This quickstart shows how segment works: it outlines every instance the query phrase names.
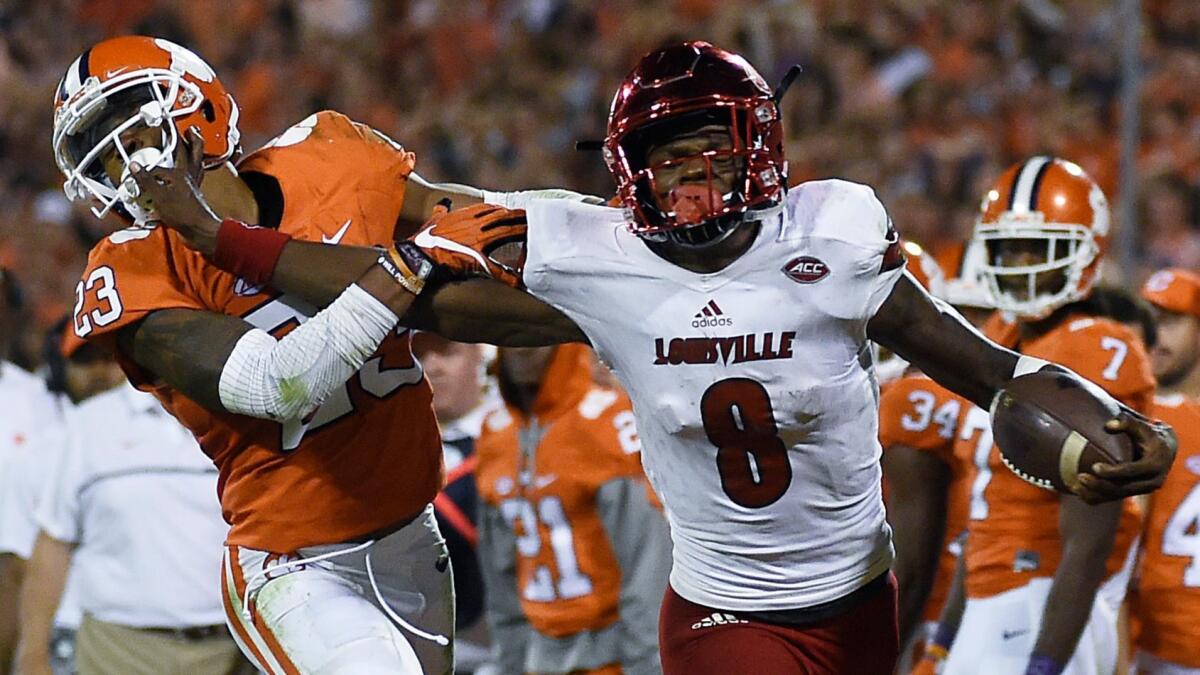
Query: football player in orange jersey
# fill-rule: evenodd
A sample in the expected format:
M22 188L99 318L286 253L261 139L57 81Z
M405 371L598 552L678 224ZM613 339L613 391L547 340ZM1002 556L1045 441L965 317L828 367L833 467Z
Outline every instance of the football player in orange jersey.
M312 115L248 156L240 157L237 106L207 63L185 48L163 39L129 36L98 43L71 63L57 91L52 145L70 198L92 202L97 217L114 213L135 226L113 233L94 248L80 283L68 350L90 341L114 349L127 374L195 434L220 471L220 496L229 531L223 579L228 623L246 655L266 672L443 672L450 668L453 613L446 549L429 506L443 480L442 455L427 382L409 350L410 332L395 325L422 287L427 270L411 270L386 247L423 221L438 200L480 201L478 190L430 185L413 174L414 157L385 136L332 111ZM277 243L254 247L257 255L277 257L288 238L384 248L351 275L357 282L322 299L323 310L267 287L263 278L224 272L182 244L179 234L155 225L153 212L135 201L132 167L187 167L188 189L216 213L259 224Z
M1142 288L1142 296L1155 306L1158 316L1158 342L1151 353L1159 388L1151 414L1173 425L1179 431L1179 457L1162 488L1150 495L1133 613L1141 626L1136 638L1138 672L1156 675L1200 675L1200 642L1196 638L1200 612L1200 275L1188 270L1168 269L1153 274Z
M869 188L839 180L813 181L787 191L778 98L745 59L700 41L658 49L642 58L615 96L604 148L625 210L557 200L535 200L528 211L470 206L435 219L397 249L409 269L434 267L460 283L438 285L406 319L448 335L515 346L591 340L637 402L639 432L647 442L642 461L672 520L673 568L659 629L664 672L890 672L897 652L894 583L887 570L892 553L880 492L874 385L868 357L868 337L894 350L955 391L983 406L1014 376L1056 366L988 344L907 276L886 211ZM322 304L378 259L378 253L292 240L277 259L263 259L257 248L277 240L275 233L216 217L188 187L186 167L132 172L142 204L153 206L163 221L231 269L249 271ZM1175 456L1171 431L1124 409L1105 428L1132 436L1139 457L1117 465L1099 465L1081 478L1079 493L1098 502L1155 488ZM503 255L509 242L525 244L527 260ZM710 627L702 620L717 611L739 617ZM692 329L732 326L734 335L695 334ZM738 307L738 318L722 315L721 305ZM525 281L532 295L513 289Z
M965 585L967 600L944 673L978 673L983 663L989 673L1073 673L1112 672L1118 657L1117 615L1128 581L1141 515L1133 499L1092 506L1073 496L1059 495L1024 482L1004 467L992 442L986 412L973 407L960 426L955 454L975 464L970 484ZM998 308L1016 323L988 322L994 339L1020 352L1066 365L1138 411L1147 411L1154 383L1146 353L1137 337L1123 325L1101 316L1087 304L1107 242L1109 215L1103 192L1077 165L1056 158L1036 157L1009 168L984 198L974 237L988 252L982 270ZM948 606L944 615L951 629L956 608Z
M620 391L594 384L589 349L581 345L500 350L497 375L506 407L488 417L477 447L477 483L483 504L480 522L480 558L486 571L487 610L497 649L497 665L504 673L660 673L656 642L658 607L670 566L670 540L664 516L651 504L640 463L640 447L628 398Z
M932 637L954 576L958 557L960 536L966 529L966 490L960 488L969 468L952 455L959 419L971 404L906 364L906 370L883 389L880 400L879 438L883 451L885 499L896 548L895 570L899 589L899 619L901 644L906 646L905 653L922 653L924 642ZM973 326L981 326L991 313L991 299L972 265L963 265L953 278L947 279L929 254L917 246L906 241L905 248L911 269L924 271L914 275L933 296L944 299L958 309Z

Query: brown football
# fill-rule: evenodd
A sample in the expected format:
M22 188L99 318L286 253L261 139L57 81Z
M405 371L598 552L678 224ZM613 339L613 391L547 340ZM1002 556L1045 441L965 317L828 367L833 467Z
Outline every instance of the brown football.
M1004 463L1018 476L1039 487L1072 494L1077 491L1079 474L1098 462L1123 462L1133 459L1133 443L1127 434L1111 434L1104 430L1105 422L1117 416L1119 409L1115 400L1097 386L1061 372L1040 371L1014 378L995 400L992 412L992 430Z

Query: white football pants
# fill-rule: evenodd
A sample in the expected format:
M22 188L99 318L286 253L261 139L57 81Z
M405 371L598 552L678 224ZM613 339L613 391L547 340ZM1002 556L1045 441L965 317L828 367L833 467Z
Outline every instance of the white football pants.
M1044 610L1053 580L1049 578L1037 578L1024 586L987 598L968 599L960 627L942 673L946 675L1023 675L1036 642ZM1097 588L1089 620L1082 633L1073 656L1062 671L1062 675L1109 675L1115 671L1118 657L1118 614L1128 586L1138 547L1132 545L1121 568Z
M292 557L235 546L225 547L222 586L227 622L242 651L258 668L269 675L301 674L306 675L417 673L440 675L452 672L454 612L452 573L446 549L430 505L413 522L377 541L304 548Z

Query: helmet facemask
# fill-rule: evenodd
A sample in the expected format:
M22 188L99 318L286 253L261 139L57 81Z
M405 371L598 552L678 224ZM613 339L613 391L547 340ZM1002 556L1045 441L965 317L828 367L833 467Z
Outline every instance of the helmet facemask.
M620 158L610 158L610 167L629 178L619 182L619 195L630 210L631 231L649 241L668 242L691 248L706 248L724 241L743 221L765 218L760 210L775 206L782 191L784 167L776 166L760 124L750 124L750 112L737 104L705 107L666 117L633 128L616 141ZM707 128L715 135L723 132L728 142L694 154L653 158L654 149L686 136L702 134ZM774 105L761 112L766 122L774 122ZM686 166L692 171L688 176L666 178ZM669 188L661 183L665 180L675 180L675 185Z
M110 79L102 84L93 77L56 111L53 144L57 164L66 177L63 190L72 201L85 199L93 202L92 211L100 219L113 210L139 224L151 217L136 202L136 186L129 177L129 165L135 161L145 168L172 167L180 136L175 120L198 111L205 102L198 88L175 72L157 69L143 69ZM143 147L130 154L122 140L140 128L158 129L161 135L158 145ZM116 186L104 168L104 158L111 152L116 152L124 168Z
M1091 230L1085 226L1042 222L1042 213L1001 216L995 223L979 223L975 231L975 239L986 247L987 256L980 266L980 272L986 282L998 309L1021 320L1037 320L1046 317L1058 308L1087 296L1096 275L1088 270L1096 261L1099 251ZM1005 244L1020 241L1029 242L1030 252L1041 252L1041 262L1019 263L1006 263L1003 258ZM1045 288L1045 281L1050 274L1058 275L1053 288Z

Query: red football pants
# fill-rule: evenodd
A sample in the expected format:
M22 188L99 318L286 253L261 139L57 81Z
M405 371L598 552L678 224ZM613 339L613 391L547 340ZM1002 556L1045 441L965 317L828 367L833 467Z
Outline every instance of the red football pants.
M668 586L660 612L660 649L664 675L778 675L794 673L808 675L890 675L894 670L899 650L896 581L890 574L887 586L838 615L806 625L796 626L748 620L738 614L699 605L683 599Z

